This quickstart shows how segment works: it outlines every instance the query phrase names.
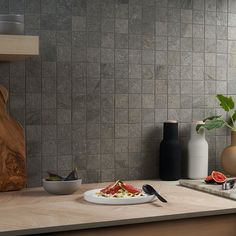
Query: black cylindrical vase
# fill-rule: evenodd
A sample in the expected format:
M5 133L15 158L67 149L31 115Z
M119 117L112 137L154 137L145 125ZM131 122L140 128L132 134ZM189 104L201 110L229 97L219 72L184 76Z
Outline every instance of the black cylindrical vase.
M163 139L161 143L160 144L160 166L159 164L160 170L160 177L162 180L166 180L170 181L177 180L181 178L181 147L179 142L178 133L178 125L177 121L166 121L164 124L163 135Z

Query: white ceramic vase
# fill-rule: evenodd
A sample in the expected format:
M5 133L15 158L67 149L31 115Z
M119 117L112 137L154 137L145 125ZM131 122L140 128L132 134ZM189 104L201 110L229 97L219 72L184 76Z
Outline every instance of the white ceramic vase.
M205 138L205 131L204 129L200 129L198 134L196 131L196 125L199 124L203 124L203 122L201 121L194 121L191 126L191 134L190 139L188 145L188 177L191 179L199 179L204 178L209 175L208 174L208 144Z

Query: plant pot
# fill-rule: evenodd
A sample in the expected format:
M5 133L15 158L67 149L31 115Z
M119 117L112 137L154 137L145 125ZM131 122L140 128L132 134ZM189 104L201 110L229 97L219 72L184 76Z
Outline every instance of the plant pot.
M236 176L236 131L232 131L231 134L231 145L225 148L222 153L221 156L221 163L222 167L225 171L226 173L231 175L232 176Z

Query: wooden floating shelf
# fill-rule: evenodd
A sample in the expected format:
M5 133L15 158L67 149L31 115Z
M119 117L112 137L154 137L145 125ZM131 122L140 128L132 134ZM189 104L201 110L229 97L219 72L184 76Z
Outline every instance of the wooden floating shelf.
M22 60L26 58L39 55L39 36L18 35L0 35L0 61L9 61Z

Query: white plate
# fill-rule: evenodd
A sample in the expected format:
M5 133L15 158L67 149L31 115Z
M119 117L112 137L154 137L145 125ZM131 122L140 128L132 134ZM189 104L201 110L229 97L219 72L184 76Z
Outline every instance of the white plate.
M84 199L89 202L100 204L118 205L121 204L138 204L150 202L154 200L156 196L152 195L147 195L144 193L143 192L144 196L133 197L123 198L107 198L102 196L98 196L96 193L100 192L101 189L93 189L95 190L90 190L84 193Z

